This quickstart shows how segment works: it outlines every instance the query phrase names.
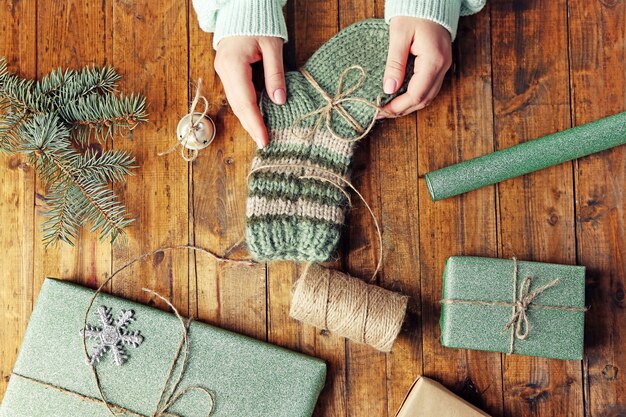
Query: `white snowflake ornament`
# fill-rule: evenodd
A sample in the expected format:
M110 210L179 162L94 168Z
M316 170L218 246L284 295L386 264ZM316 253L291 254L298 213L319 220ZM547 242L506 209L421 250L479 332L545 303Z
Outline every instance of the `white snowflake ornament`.
M138 347L144 340L139 331L127 331L127 327L134 319L134 310L122 310L114 323L111 314L111 309L104 306L100 306L97 311L102 328L88 325L80 333L85 337L96 341L96 344L92 351L91 357L87 358L87 363L92 366L98 363L105 354L110 350L115 364L119 366L123 365L128 359L124 345Z

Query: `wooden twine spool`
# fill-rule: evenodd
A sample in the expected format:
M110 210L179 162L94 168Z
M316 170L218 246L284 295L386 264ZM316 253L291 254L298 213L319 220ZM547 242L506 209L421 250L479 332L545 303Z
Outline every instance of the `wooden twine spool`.
M302 275L294 285L290 316L295 319L357 342L367 344L383 352L389 352L402 327L408 303L408 296L393 292L365 282L338 271L329 269L316 264L308 264Z

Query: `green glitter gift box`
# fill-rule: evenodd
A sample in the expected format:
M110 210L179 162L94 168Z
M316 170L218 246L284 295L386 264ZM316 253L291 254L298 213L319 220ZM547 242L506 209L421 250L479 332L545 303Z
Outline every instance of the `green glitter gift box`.
M585 267L503 259L462 256L447 259L443 276L443 288L440 325L442 345L447 347L482 350L579 361L583 358L585 297Z
M102 293L98 295L85 321L85 313L94 294L93 290L58 280L46 279L37 301L0 410L1 417L63 417L76 416L105 417L115 415L135 417L192 417L201 416L226 417L310 417L325 380L326 367L323 361L195 321L188 326L188 349L181 348L187 322L167 312ZM102 402L94 374L94 369L109 408ZM167 385L168 375L172 375L171 383ZM87 345L83 345L82 328ZM159 401L166 385L163 401ZM178 375L183 375L177 385Z

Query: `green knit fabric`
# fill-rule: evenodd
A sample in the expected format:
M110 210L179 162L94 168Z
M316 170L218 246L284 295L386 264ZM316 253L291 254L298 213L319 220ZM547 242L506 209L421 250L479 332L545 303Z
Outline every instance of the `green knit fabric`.
M249 178L249 195L247 205L247 242L252 255L259 260L284 259L300 261L326 261L332 258L338 243L348 200L340 188L322 179L301 177L310 175L324 178L345 185L328 172L349 180L349 168L355 143L334 138L324 124L315 131L316 117L310 117L296 127L292 126L298 118L327 104L321 93L299 72L288 72L286 76L288 99L285 105L276 105L264 93L260 105L270 136L269 146L258 151L252 163L252 173ZM366 80L350 96L374 102L380 97L382 105L390 100L392 96L384 95L381 88L388 42L388 25L381 19L363 20L343 30L319 49L303 67L330 97L336 96L340 76L349 66L358 65L365 69ZM358 102L344 102L343 106L362 127L367 127L375 116L375 109ZM354 138L359 134L334 110L331 119L331 128L342 137ZM358 80L360 73L353 69L345 77L343 90L349 89ZM281 165L282 166L255 171L259 166ZM298 167L283 167L290 164Z
M287 0L193 0L193 4L196 11L201 28L208 32L214 32L213 43L215 49L220 40L228 36L245 36L249 35L282 37L286 42L288 38L287 30L282 12L282 8ZM395 16L406 16L417 17L433 21L440 24L450 32L452 39L456 37L459 16L469 15L478 12L484 7L486 0L385 0L385 19L388 23Z

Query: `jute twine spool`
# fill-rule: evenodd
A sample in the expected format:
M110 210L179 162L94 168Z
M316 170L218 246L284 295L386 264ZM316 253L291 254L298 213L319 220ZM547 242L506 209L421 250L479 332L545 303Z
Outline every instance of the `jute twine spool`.
M364 282L339 271L328 269L316 264L308 264L299 280L294 285L290 316L295 319L357 342L366 344L384 352L389 352L402 327L407 307L408 297Z

